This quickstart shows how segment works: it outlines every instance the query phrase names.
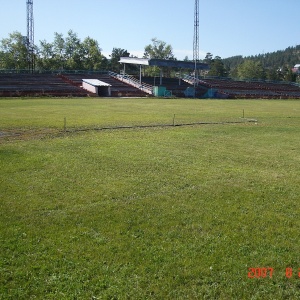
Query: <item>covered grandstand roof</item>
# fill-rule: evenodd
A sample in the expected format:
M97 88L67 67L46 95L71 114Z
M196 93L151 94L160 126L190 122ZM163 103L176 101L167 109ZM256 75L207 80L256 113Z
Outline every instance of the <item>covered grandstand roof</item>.
M153 59L137 58L125 57L121 57L119 63L130 64L145 65L149 66L166 67L170 67L188 69L195 69L195 63L190 61L181 61L173 60ZM197 69L202 70L208 70L209 68L208 64L201 63L197 63Z

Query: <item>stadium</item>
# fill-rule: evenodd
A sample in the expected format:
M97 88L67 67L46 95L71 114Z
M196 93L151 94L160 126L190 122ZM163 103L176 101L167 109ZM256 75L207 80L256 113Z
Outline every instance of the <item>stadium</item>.
M2 70L0 74L0 97L9 97L30 96L39 97L43 96L64 97L99 97L147 97L151 96L155 97L202 98L233 99L253 98L270 99L300 99L300 88L298 84L286 82L270 82L257 80L253 81L245 80L243 81L226 78L205 77L196 79L196 85L194 76L186 74L181 77L175 78L163 77L159 78L151 77L142 77L125 74L119 74L108 71L91 72L83 71L69 71L50 74L30 73L24 74L20 74ZM92 84L103 88L95 90L83 86L83 79L96 79L100 81ZM177 70L179 65L186 64L186 62L173 61L165 61L167 66L171 62ZM106 85L111 85L110 94L102 87ZM207 69L207 65L201 64L202 70ZM155 79L158 84L160 85L154 85Z
M159 34L164 26L174 29L174 37L182 42L179 31L192 40L185 30L183 16L191 2L190 18L194 23L193 58L176 60L169 52L163 57L147 55L135 57L122 48L114 48L109 59L102 55L95 40L88 38L82 41L70 30L67 37L56 33L54 43L43 41L38 52L34 46L33 0L27 0L27 36L16 32L3 42L7 47L0 51L0 64L7 66L0 71L0 300L30 299L69 300L145 300L217 300L300 299L299 217L300 173L300 97L299 76L300 46L288 49L286 61L280 52L275 64L272 55L265 54L255 57L256 61L237 69L241 56L228 60L199 58L199 17L207 16L207 26L215 26L218 34L226 36L226 23L232 15L245 36L245 17L261 15L279 17L271 8L279 6L281 19L295 11L296 3L278 2L270 4L260 0L245 1L233 0L224 4L223 0L201 1L206 10L199 9L200 0L180 1L153 0L149 2L134 0L97 1L39 1L48 22L60 20L59 29L69 16L79 27L86 21L86 26L103 34L116 35L105 20L115 23L120 41L122 34L131 35L140 42L147 26L142 22L149 17L147 24L151 35L155 21L159 20ZM270 71L247 76L238 72L254 66ZM3 2L6 9L15 5L19 0ZM213 36L213 40L220 49L226 44ZM234 32L234 42L228 42L235 52L238 42ZM219 76L212 76L218 66L222 66ZM155 39L156 47L167 45ZM88 45L75 51L73 45ZM248 25L257 35L255 24ZM270 29L267 33L269 42L273 33ZM8 48L12 40L18 47ZM91 9L98 19L90 18ZM277 60L283 61L282 68L277 66ZM131 21L134 31L129 31ZM104 26L96 29L96 23Z
M208 76L210 65L199 61L199 3L195 1L194 22L193 61L179 61L171 58L167 59L123 57L119 57L120 66L118 72L110 70L73 70L61 68L58 70L36 67L37 54L34 42L34 30L33 1L27 1L27 36L22 37L24 43L22 52L27 52L23 58L27 61L28 69L8 69L0 70L0 97L39 96L68 97L159 97L230 99L256 99L300 99L300 87L298 83L286 81L239 79L216 77ZM144 75L148 67L156 70L156 76ZM82 80L90 79L91 87ZM298 71L297 63L293 69L295 75ZM128 75L126 71L126 65L130 66ZM21 55L14 53L16 57Z

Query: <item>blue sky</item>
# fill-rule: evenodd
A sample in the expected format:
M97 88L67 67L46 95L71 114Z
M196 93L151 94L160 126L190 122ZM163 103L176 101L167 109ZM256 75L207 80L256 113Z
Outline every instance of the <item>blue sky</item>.
M183 59L186 55L192 60L194 21L194 0L61 0L33 0L34 4L35 34L35 44L39 45L40 40L53 41L54 32L62 33L66 36L69 29L75 31L81 39L90 36L98 41L104 55L108 56L114 47L126 49L132 54L142 57L145 46L151 43L151 39L155 37L166 42L172 46L176 58ZM200 0L200 58L204 58L207 51L224 58L236 55L241 55L245 56L276 51L300 44L299 25L300 0ZM1 6L0 31L0 39L8 37L8 34L17 31L22 32L26 36L26 0L2 0Z

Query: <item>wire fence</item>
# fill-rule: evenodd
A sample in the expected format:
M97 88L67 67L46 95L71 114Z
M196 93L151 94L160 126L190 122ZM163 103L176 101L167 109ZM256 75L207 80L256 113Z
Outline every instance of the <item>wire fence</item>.
M68 127L67 120L65 117L64 122L63 131L66 132L94 131L109 130L135 129L155 128L180 127L188 126L207 125L215 125L238 124L253 123L258 124L258 119L253 119L241 117L235 120L212 121L208 121L182 122L176 120L176 115L174 115L171 123L167 123L145 124L124 125L120 125L94 126L78 127L74 126Z

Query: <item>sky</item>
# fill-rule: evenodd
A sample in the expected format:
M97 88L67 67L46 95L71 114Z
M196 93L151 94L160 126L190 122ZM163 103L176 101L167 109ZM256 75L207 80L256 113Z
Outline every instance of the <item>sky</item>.
M141 58L143 55L145 46L152 43L151 39L156 38L170 44L176 59L193 58L194 12L195 0L52 0L33 0L35 36L35 44L39 46L39 41L53 42L55 32L61 33L66 37L69 30L73 30L82 41L88 36L98 41L103 54L109 58L113 48L121 48L126 50L131 54ZM300 44L299 23L300 0L199 0L199 30L200 60L209 52L222 58L238 55L246 56L261 54L281 50ZM11 32L18 31L26 36L26 4L27 0L1 0L0 39L7 38Z

